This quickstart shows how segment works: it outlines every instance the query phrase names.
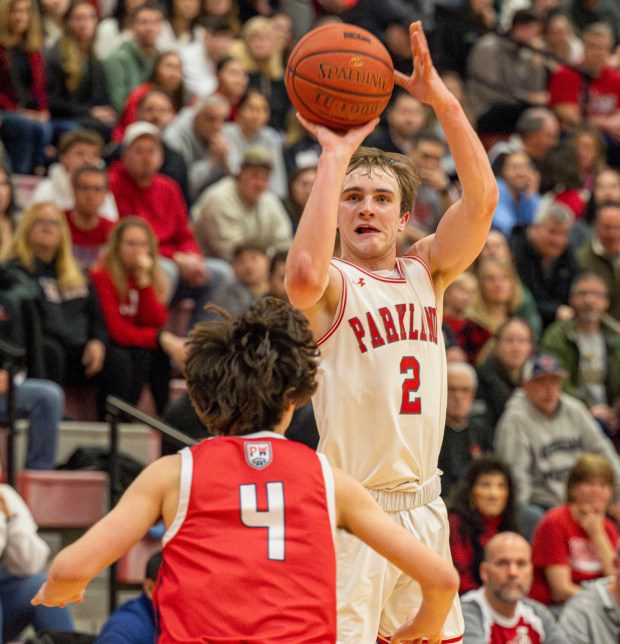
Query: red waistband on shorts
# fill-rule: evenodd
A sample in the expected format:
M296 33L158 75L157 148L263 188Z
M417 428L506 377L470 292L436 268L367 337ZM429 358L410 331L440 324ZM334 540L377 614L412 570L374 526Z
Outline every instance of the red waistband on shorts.
M463 635L451 638L442 640L442 644L461 644L463 640ZM380 644L389 644L391 638L384 638L378 635L377 640ZM422 642L429 642L426 639Z

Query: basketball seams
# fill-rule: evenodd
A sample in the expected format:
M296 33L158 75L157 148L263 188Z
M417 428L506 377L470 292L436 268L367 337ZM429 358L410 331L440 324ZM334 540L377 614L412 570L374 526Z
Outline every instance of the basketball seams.
M291 72L292 78L291 82L294 87L295 79L299 79L310 84L331 92L336 92L339 94L347 94L358 97L377 99L384 99L390 97L392 93L392 90L382 94L367 94L341 88L336 89L331 86L319 83L296 72Z

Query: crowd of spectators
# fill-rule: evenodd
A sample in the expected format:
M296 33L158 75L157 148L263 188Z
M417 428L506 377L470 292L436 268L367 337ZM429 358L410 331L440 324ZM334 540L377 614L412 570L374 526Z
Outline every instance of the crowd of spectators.
M485 247L476 262L445 293L443 327L449 364L446 429L439 462L452 530L453 557L461 576L467 642L530 641L609 643L619 630L620 593L617 547L620 524L620 167L620 7L616 0L438 0L431 2L352 0L166 0L0 0L0 335L29 349L15 384L16 411L30 420L26 468L53 468L59 424L71 387L96 392L98 416L109 393L137 405L148 385L156 414L197 439L203 432L186 396L169 401L170 378L183 372L185 334L197 322L215 314L209 303L236 313L266 293L285 298L283 275L286 253L313 183L320 147L295 119L283 84L286 60L297 39L322 20L341 20L363 26L382 38L400 72L413 69L406 28L411 20L422 19L437 69L478 131L498 180L499 200ZM421 185L415 207L398 243L402 251L435 229L446 210L459 198L460 188L443 132L425 105L397 89L380 122L365 144L408 155L417 164ZM288 435L316 448L317 438L311 405L297 411ZM0 489L0 543L23 507L9 487ZM0 613L15 572L2 556L0 584ZM7 371L0 371L0 420L7 415ZM40 556L27 570L39 573Z

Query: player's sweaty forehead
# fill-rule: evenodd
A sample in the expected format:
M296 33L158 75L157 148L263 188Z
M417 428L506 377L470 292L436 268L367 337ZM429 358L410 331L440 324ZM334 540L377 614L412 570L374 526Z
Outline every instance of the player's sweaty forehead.
M367 193L387 191L391 192L398 197L400 197L400 186L394 174L387 170L380 168L375 168L371 169L365 168L359 168L346 174L342 184L341 194L354 190L358 190Z

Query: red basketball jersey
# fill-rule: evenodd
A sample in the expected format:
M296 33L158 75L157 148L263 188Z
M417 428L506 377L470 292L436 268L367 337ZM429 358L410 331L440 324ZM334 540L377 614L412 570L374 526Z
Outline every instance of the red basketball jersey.
M158 577L154 598L159 644L220 643L334 643L336 636L336 570L333 540L334 520L334 493L332 472L325 458L301 444L287 440L271 431L246 436L213 438L181 451L182 464L179 506L175 519L164 537L163 560Z

